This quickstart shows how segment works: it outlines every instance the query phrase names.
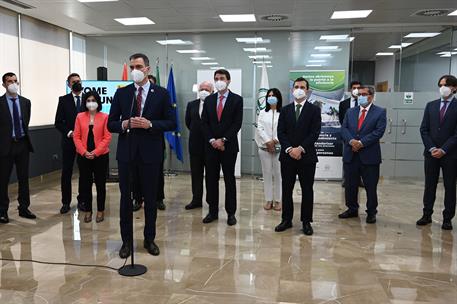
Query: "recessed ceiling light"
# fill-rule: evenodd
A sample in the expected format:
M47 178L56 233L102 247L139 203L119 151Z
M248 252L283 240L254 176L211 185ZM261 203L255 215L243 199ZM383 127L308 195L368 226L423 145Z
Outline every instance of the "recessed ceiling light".
M391 49L398 49L405 48L413 44L414 43L401 43L401 45L392 45L388 47Z
M210 67L210 69L214 70L225 69L227 68L223 67Z
M234 14L232 15L219 15L219 16L223 22L256 22L256 19L254 14Z
M200 64L205 65L217 65L220 63L214 62L203 62Z
M255 53L256 52L271 52L271 49L269 49L262 47L258 47L260 48L243 48L243 50L247 52L251 52Z
M311 57L316 58L328 58L333 56L330 54L310 54Z
M174 39L170 40L161 40L155 41L162 45L190 45L194 44L190 41L184 41L180 39Z
M345 34L347 35L322 35L320 36L320 40L341 40L348 39L349 35Z
M119 0L78 0L79 2L84 3L88 3L103 2L116 2Z
M146 17L137 17L133 18L115 18L114 20L122 24L127 26L142 25L146 25L155 24L153 21Z
M331 19L344 19L361 18L365 18L369 15L371 14L372 10L351 10L347 11L334 11L331 17Z
M251 56L247 56L251 59L271 59L272 57L268 55L255 55Z
M318 50L336 50L340 48L337 46L317 46L313 49Z
M253 44L263 44L270 43L270 40L268 39L264 39L261 37L248 37L246 38L236 38L236 41L240 43Z
M306 67L322 67L322 64L308 64L310 65L306 65Z
M377 55L375 56L391 56L395 54L392 52L379 52L375 54Z
M196 61L212 60L214 60L214 58L206 57L192 57L189 59Z
M317 59L315 60L308 60L309 63L323 63L327 61L322 59Z
M437 32L433 32L427 33L423 32L425 33L411 33L405 36L404 38L428 38L437 36L441 34L442 33Z
M253 61L254 64L263 64L263 63L267 64L271 64L271 61Z
M176 52L183 54L196 54L205 53L205 51L201 50L176 50Z
M457 16L457 10L454 11L447 15L450 16Z

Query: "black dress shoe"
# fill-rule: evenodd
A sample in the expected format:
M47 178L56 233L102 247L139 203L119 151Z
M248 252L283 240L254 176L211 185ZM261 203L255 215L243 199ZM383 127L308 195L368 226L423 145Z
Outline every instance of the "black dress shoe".
M121 249L119 251L119 257L123 259L128 258L131 254L131 247L130 243L126 243L128 242L124 243L123 242Z
M19 216L24 218L31 219L36 219L36 215L32 213L29 209L19 209Z
M376 215L367 215L366 222L366 223L371 224L377 223L376 222Z
M451 230L453 229L452 222L449 220L444 220L441 228L444 230Z
M208 214L203 220L202 222L205 224L213 222L213 221L218 220L218 216L214 216L210 214Z
M186 208L184 209L189 210L198 208L202 208L202 203L196 203L192 202L190 203L184 207Z
M338 217L342 219L353 218L358 217L358 213L357 211L353 211L348 209L344 212L338 215Z
M135 212L141 209L142 205L142 201L140 200L134 200L133 205L133 211Z
M9 218L7 214L5 212L4 214L0 214L0 223L7 224L5 223L9 223Z
M432 217L429 215L423 215L416 223L416 225L422 226L432 223Z
M310 223L308 222L304 222L303 225L303 232L304 234L309 236L313 234L313 229Z
M65 204L64 206L63 204L61 209L60 207L60 214L64 214L69 213L67 212L71 210L70 205Z
M229 215L228 214L227 225L231 226L236 225L237 221L236 217L234 216L236 215Z
M277 232L281 232L286 230L292 227L292 223L291 221L287 221L283 220L280 224L275 227L275 231Z
M144 247L148 252L150 254L154 256L158 256L160 253L159 247L156 245L154 241L150 241L144 240Z
M157 202L157 206L158 210L162 210L162 211L166 209L166 207L163 201L164 200L161 200Z

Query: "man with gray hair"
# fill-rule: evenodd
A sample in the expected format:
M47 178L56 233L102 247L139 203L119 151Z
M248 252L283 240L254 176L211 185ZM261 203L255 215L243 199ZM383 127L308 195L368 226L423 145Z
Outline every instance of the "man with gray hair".
M198 88L198 99L191 101L187 104L185 120L187 128L189 129L189 149L191 173L192 193L192 200L189 204L185 206L185 210L189 210L202 207L203 185L205 162L205 143L206 145L204 134L202 128L202 122L201 117L203 109L204 101L207 97L213 93L213 84L209 81L203 81Z
M377 186L379 179L379 173L381 161L381 153L380 140L385 132L386 124L386 109L373 104L375 91L373 87L369 86L361 86L358 91L358 106L349 109L346 114L341 129L342 137L344 142L343 159L346 182L345 195L347 210L338 216L343 219L358 217L359 202L358 201L358 189L361 176L365 186L367 197L367 215L366 222L373 225L376 221L378 201L377 196Z

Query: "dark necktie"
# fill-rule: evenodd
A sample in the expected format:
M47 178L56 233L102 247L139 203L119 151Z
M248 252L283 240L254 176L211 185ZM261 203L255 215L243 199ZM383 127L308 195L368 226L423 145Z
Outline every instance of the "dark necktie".
M297 104L296 107L295 115L296 121L298 121L300 114L300 110L302 106L301 104Z
M444 103L442 107L441 106L440 115L440 123L442 123L444 119L448 102L449 101L445 100L442 102Z
M81 109L81 103L80 96L75 96L76 98L76 109L77 113L79 113Z
M137 112L137 116L136 114L137 117L141 117L142 98L143 87L139 87L138 89L137 102L137 106L136 104L137 110L136 108Z
M353 100L355 101L354 106L354 107L358 107L358 99Z
M14 138L18 139L21 138L22 133L21 135L20 124L20 120L18 107L16 103L17 98L12 98L13 108L13 122Z

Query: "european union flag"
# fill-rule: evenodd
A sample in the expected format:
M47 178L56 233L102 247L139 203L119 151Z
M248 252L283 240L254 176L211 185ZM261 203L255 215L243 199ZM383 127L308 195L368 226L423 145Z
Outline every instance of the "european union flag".
M173 71L173 67L171 67L167 86L167 90L170 96L170 101L176 116L176 121L177 127L175 131L165 132L165 136L170 146L171 150L175 151L177 159L183 162L183 157L181 141L181 131L179 119L179 112L177 107L176 88L175 90Z

